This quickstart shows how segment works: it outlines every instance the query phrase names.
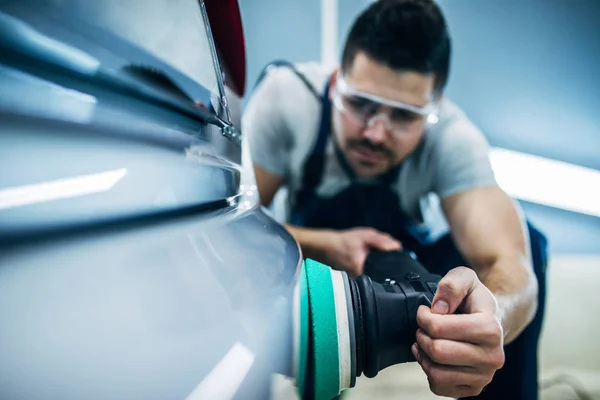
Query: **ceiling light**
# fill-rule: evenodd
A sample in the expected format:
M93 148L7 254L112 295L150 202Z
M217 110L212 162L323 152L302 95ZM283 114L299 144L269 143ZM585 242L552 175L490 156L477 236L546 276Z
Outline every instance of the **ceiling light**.
M511 196L522 200L600 217L600 171L554 160L499 148L493 148L490 153L490 159L498 184Z

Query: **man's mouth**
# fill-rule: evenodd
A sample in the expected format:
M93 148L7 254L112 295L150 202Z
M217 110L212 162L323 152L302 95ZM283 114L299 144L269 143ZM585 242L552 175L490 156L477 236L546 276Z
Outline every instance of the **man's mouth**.
M352 148L353 152L358 156L360 160L370 163L378 163L383 161L387 159L387 155L384 151L372 149L365 146L357 146Z

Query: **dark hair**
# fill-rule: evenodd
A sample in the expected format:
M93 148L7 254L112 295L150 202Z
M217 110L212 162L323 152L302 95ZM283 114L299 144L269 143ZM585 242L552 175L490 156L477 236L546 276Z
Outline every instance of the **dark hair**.
M407 70L423 73L435 73L435 88L438 93L445 87L448 77L451 50L450 39L445 20L440 9L433 0L377 0L356 18L351 28L342 54L342 70L348 70L351 66L357 53L363 52L374 60L395 70Z

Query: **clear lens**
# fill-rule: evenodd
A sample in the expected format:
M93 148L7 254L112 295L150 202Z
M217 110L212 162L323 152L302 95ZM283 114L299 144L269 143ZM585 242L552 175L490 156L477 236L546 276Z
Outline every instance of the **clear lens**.
M385 116L387 128L395 132L400 133L413 131L425 121L430 121L435 114L436 106L434 102L430 103L423 107L419 107L412 105L386 99L368 93L364 93L354 89L347 84L340 75L337 81L334 99L334 104L340 111L352 116L357 122L366 126L370 125L375 121L374 118L381 119Z
M418 114L407 110L397 108L392 111L391 116L392 124L396 123L399 124L409 124L414 122L423 120L424 116Z
M370 100L366 99L356 96L343 96L341 97L344 108L366 123L369 118L376 114L380 107L380 105Z
M391 131L399 133L410 131L420 123L425 120L425 116L419 114L402 108L392 108L386 105L381 104L369 99L354 95L344 95L337 93L334 99L334 103L339 110L351 115L357 122L365 126L369 126L376 119L380 119L384 116L387 121L385 126Z

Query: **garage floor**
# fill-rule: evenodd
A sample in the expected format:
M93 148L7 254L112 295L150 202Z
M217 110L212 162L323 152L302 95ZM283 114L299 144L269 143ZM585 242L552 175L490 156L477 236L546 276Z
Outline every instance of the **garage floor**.
M547 315L540 347L541 353L541 382L546 382L561 374L567 373L591 398L600 400L600 295L600 257L583 257L561 256L553 258L549 272ZM401 399L422 400L439 399L429 391L426 377L417 364L411 364L392 367L383 371L374 379L359 379L356 387L348 393L344 400L370 399L375 400ZM579 400L570 385L558 384L541 391L543 400Z

